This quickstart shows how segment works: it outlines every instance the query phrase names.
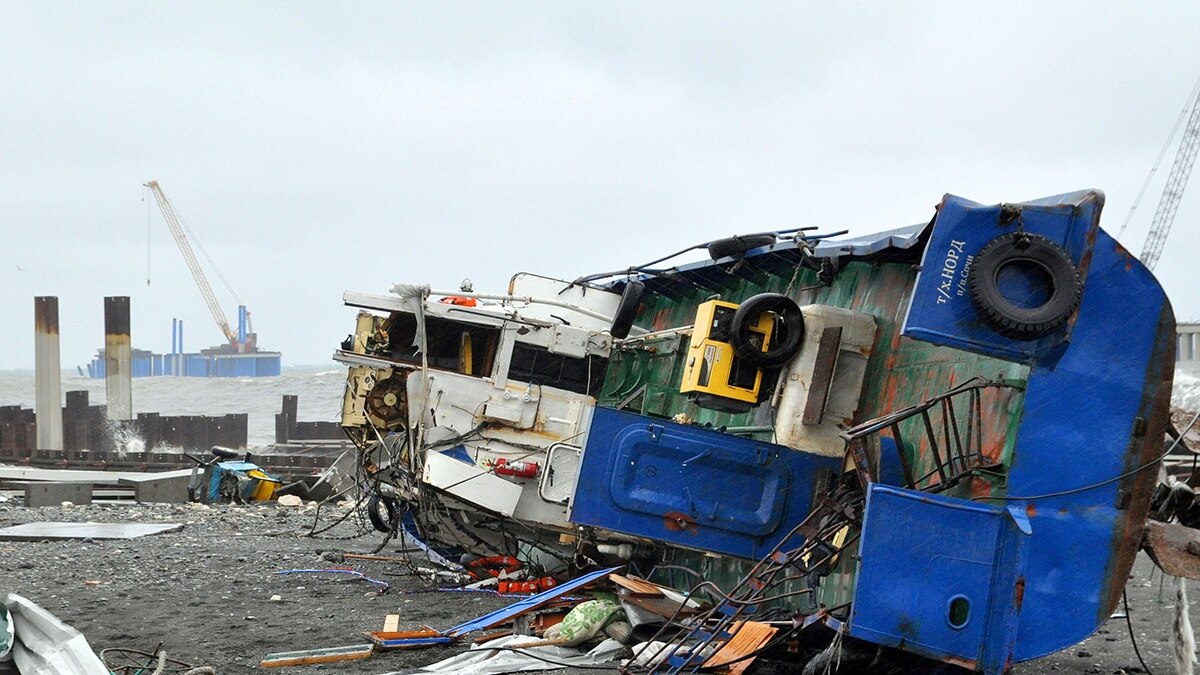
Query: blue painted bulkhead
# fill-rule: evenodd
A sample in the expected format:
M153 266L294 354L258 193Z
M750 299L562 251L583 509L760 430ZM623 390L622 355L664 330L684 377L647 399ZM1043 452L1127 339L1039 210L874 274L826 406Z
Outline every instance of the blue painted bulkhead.
M571 522L695 549L744 558L759 558L771 550L811 509L813 496L841 466L842 460L698 427L598 406L590 428L570 515Z
M869 489L859 554L861 561L849 625L852 636L986 672L1000 672L1008 661L1017 632L1017 620L1023 592L1030 527L1023 509L996 507L874 483Z
M1004 497L980 492L963 499L913 494L873 485L865 516L855 602L850 627L852 634L993 673L1005 671L1008 663L1033 659L1076 644L1098 629L1116 607L1140 542L1166 424L1174 361L1175 318L1161 287L1139 261L1097 226L1104 195L1092 190L1022 204L1021 218L1002 217L1001 205L986 206L947 196L935 220L904 331L910 337L1031 365ZM1080 308L1064 326L1037 340L1015 340L996 333L981 319L963 289L972 258L989 240L1020 227L1059 242L1079 270L1083 285ZM954 580L948 588L1004 615L948 629L946 593L921 581L925 574ZM1027 519L1028 536L1009 532L1022 515ZM990 559L994 551L1010 552Z

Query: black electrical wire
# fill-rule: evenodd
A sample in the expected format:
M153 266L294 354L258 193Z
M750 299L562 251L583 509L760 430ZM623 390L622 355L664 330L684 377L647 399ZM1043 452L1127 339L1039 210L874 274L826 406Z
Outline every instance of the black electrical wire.
M1125 618L1128 631L1131 642L1136 655L1143 670L1149 675L1153 675L1152 671L1148 667L1141 654L1138 647L1134 631L1132 626L1131 617L1127 600L1127 593L1123 588L1122 599L1125 612Z
M625 275L639 274L660 274L671 270L655 269L650 267L695 250L705 248L713 242L710 241L691 246L640 265L632 266L623 270L590 274L578 278L571 283L578 284L584 284L601 279ZM814 225L800 228L793 228L769 232L754 233L740 236L745 237L770 234L778 236L817 229ZM799 235L795 237L801 241L808 241L834 237L846 234L849 230L841 230L826 234L813 236Z
M1060 491L1029 496L980 496L972 497L972 501L988 500L1007 501L1031 501L1068 495L1088 491L1092 489L1116 482L1140 472L1158 463L1175 449L1181 440L1192 428L1200 417L1199 411L1187 426L1167 449L1159 455L1136 468L1109 479L1086 486Z

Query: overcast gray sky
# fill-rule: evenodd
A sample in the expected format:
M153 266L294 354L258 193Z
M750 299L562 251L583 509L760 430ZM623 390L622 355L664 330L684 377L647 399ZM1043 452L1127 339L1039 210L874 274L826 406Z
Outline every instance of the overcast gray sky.
M85 363L103 342L102 297L131 295L135 347L168 351L172 316L185 319L189 351L222 342L158 212L149 210L143 183L156 178L252 313L262 346L283 351L285 365L323 363L351 327L353 312L340 304L344 289L384 292L396 281L422 281L447 288L470 276L478 289L501 289L512 272L526 270L566 278L645 261L694 243L740 232L813 225L865 233L926 220L947 191L981 202L1016 201L1091 187L1108 193L1103 225L1115 234L1200 72L1200 3L445 3L73 3L0 3L0 303L0 369L33 367L33 296L59 295L63 367ZM1183 202L1157 272L1182 319L1199 319L1200 182L1197 178ZM1140 253L1174 148L1122 241ZM236 304L214 276L213 283L232 321Z

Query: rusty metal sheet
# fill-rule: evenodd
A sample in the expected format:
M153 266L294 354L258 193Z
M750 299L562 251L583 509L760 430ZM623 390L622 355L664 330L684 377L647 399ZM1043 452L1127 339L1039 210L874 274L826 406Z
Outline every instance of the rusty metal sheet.
M1167 574L1200 580L1200 530L1189 528L1177 523L1165 523L1147 520L1143 547L1155 563Z
M820 424L823 418L840 349L842 326L830 326L823 329L819 340L813 373L805 408L802 415L802 423L808 425Z

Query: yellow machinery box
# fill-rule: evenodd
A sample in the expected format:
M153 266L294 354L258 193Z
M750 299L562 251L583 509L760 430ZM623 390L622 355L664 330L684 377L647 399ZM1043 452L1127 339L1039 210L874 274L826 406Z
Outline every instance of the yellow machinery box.
M761 368L744 364L736 355L730 342L731 327L738 304L717 300L710 300L698 306L680 391L692 395L699 404L711 408L733 412L743 411L757 403L763 376ZM751 342L764 351L768 351L774 326L774 318L769 312L763 312L749 328Z

